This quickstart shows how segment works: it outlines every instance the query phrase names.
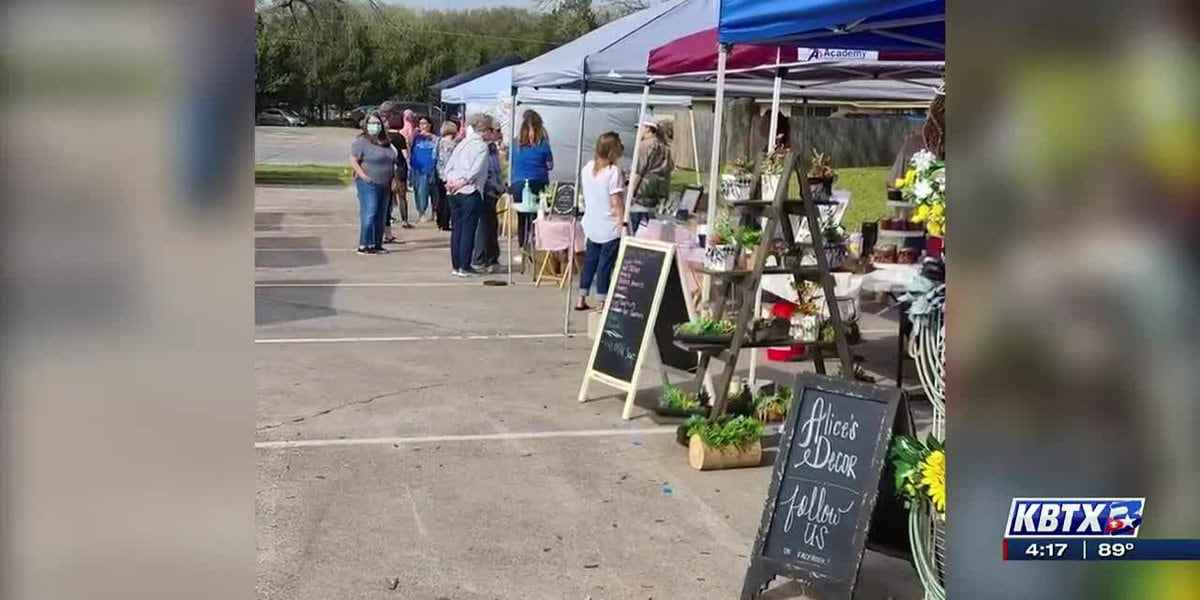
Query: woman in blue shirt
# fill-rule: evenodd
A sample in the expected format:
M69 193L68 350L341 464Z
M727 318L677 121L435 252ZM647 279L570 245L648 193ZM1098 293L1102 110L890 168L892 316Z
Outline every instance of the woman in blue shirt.
M413 185L416 208L421 222L427 222L429 218L430 195L436 173L436 159L437 137L433 134L432 121L428 116L422 115L417 120L417 130L413 136L410 152L411 156L411 176Z
M514 201L521 201L526 183L535 196L543 190L549 183L550 172L553 168L553 157L547 134L541 117L535 110L526 110L523 114L517 142L513 147L512 172L512 190ZM518 239L520 247L526 247L532 223L537 213L520 213L518 217Z

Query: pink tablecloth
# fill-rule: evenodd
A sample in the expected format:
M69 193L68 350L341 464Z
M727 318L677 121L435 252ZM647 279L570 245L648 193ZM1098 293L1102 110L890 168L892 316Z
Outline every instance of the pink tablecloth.
M686 277L684 283L690 293L695 293L700 287L700 278L690 267L703 265L705 257L705 249L696 245L695 225L677 224L659 220L652 220L639 229L635 237L642 239L670 242L675 244L677 259L681 261L690 277Z
M544 217L535 220L535 239L536 249L542 251L566 251L570 246L572 220L568 219ZM580 225L575 222L575 252L582 252L585 248L585 236Z

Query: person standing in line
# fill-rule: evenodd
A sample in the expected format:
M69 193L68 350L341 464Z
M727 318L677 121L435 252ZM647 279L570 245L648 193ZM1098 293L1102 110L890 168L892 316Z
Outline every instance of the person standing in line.
M388 139L396 153L395 165L396 169L392 184L389 189L388 204L386 211L384 234L384 243L394 243L398 241L392 232L393 210L398 207L400 211L402 226L412 227L408 225L407 196L407 181L409 177L409 153L406 139L402 132L402 120L397 116L387 117Z
M642 224L646 223L668 197L670 188L670 177L674 166L670 149L666 142L665 135L658 123L652 120L642 122L638 153L638 160L630 180L630 185L633 191L630 213L630 231L635 233Z
M550 173L553 169L553 155L541 116L535 110L526 110L523 114L517 141L513 146L512 170L513 194L514 201L522 201L524 188L528 185L534 197L549 185ZM526 247L536 213L519 213L518 218L518 244L521 249Z
M450 195L449 200L452 215L451 250L452 274L461 277L470 277L479 275L471 266L480 207L488 175L488 143L496 137L498 132L495 121L490 115L479 113L470 116L467 120L470 130L461 143L456 146L446 166L446 188Z
M447 193L445 185L446 179L446 167L457 143L458 126L450 119L442 123L440 132L441 136L436 147L436 168L433 209L438 229L444 231L450 231L450 212L447 202Z
M428 212L430 204L430 199L436 173L436 152L438 141L433 133L431 120L428 116L422 115L417 119L417 129L412 136L411 157L411 179L419 222L423 223L429 220Z
M593 159L584 166L580 175L580 184L584 201L584 213L581 224L586 238L586 253L580 280L580 298L575 310L589 310L588 297L594 279L596 284L596 293L599 297L598 309L603 309L603 300L607 295L612 272L620 245L625 214L623 175L617 164L624 152L624 146L616 132L609 131L601 135L597 141Z
M499 149L496 141L488 143L488 170L476 233L474 252L472 258L472 267L484 273L494 273L499 265L500 250L498 237L499 233L499 224L497 210L498 201L505 188L503 181Z
M352 144L350 162L355 177L355 185L360 206L360 233L357 253L362 254L385 254L389 252L383 248L383 228L386 222L388 191L393 182L396 166L396 151L391 145L385 132L383 118L377 113L372 113L364 121L364 129Z

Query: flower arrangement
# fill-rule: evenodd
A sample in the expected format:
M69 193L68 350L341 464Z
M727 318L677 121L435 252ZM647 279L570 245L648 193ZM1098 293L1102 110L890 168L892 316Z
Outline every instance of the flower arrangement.
M762 161L762 174L767 175L781 175L784 165L784 154L779 152L768 154L764 154Z
M889 453L892 463L895 468L895 484L898 494L904 498L910 510L914 504L930 503L941 518L945 519L946 499L945 472L945 447L943 442L929 436L924 443L915 438L907 436L898 436L893 440Z
M788 386L777 385L769 392L766 387L754 395L755 412L758 419L765 423L782 421L790 409L793 398L792 390Z
M945 198L945 186L946 174L945 163L928 150L920 150L909 161L910 167L904 177L896 180L893 185L900 190L904 199L917 205L911 218L913 223L925 223L925 228L930 236L943 236L946 231Z

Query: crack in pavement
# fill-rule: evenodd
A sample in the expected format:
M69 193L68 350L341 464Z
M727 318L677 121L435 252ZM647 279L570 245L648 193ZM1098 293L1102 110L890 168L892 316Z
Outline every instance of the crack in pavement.
M291 418L287 420L266 425L256 428L259 432L273 429L288 425L301 423L311 419L329 414L335 411L344 409L349 407L369 404L377 400L409 392L420 391L427 389L444 386L444 383L435 383L383 393L364 399L351 401L307 415Z

